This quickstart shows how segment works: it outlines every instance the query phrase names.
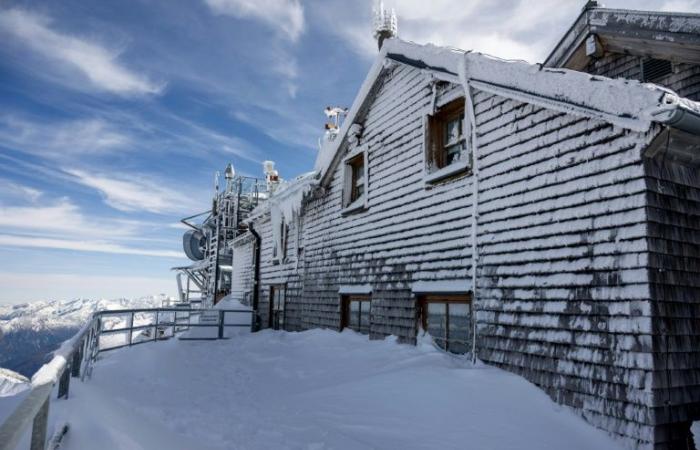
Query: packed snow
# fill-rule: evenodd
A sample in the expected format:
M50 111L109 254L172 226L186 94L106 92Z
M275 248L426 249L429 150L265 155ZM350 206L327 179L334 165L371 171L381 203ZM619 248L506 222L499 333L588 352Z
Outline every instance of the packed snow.
M51 402L51 427L68 422L71 426L61 449L270 449L436 449L561 449L622 448L616 441L586 423L567 408L554 404L542 391L516 375L437 350L428 339L422 339L417 346L400 344L392 337L379 341L351 331L313 330L302 332L263 331L253 334L241 329L225 341L185 341L174 339L103 353L96 364L90 381L71 383L70 399Z

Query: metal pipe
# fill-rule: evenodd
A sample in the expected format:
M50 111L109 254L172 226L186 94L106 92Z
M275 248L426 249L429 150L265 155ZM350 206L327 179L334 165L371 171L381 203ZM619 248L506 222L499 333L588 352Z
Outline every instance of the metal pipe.
M477 322L476 315L477 293L477 271L479 259L478 250L478 241L477 234L478 230L479 184L479 175L478 150L475 115L470 80L467 75L466 58L462 58L460 62L459 71L459 77L465 93L465 127L468 131L471 142L472 166L472 197L471 232L471 244L472 262L471 266L472 284L472 304L471 308L473 328L472 343L472 361L476 361Z
M250 222L248 228L254 238L254 269L253 292L253 322L251 325L251 331L255 332L259 330L259 292L260 270L261 237L254 228L252 222Z

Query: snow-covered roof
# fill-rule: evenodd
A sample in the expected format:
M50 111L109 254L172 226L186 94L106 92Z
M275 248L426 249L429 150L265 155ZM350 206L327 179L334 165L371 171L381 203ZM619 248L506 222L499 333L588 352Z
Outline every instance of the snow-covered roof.
M545 61L546 67L565 67L575 69L583 69L589 58L585 51L585 40L594 33L605 50L620 53L642 54L646 56L662 57L675 60L700 63L700 14L690 13L651 11L639 11L594 7L584 9L555 47Z
M315 168L320 174L321 186L329 181L332 170L338 162L344 139L353 123L362 119L358 116L371 98L372 90L389 60L430 71L439 78L456 83L466 83L475 88L510 98L560 111L601 119L620 127L638 131L647 131L654 121L665 123L671 121L678 109L695 114L698 109L695 102L680 100L678 96L666 88L633 80L613 79L565 69L554 69L519 61L505 60L483 54L429 44L422 45L397 39L388 39L384 44L376 60L361 87L336 139L325 143L317 156ZM692 120L700 120L699 115Z

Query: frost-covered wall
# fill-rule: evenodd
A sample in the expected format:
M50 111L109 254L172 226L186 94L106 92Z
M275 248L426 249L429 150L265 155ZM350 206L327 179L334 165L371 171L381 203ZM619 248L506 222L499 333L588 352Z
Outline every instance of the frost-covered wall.
M557 401L578 408L591 423L614 433L649 443L654 436L650 412L652 361L652 322L647 273L648 251L646 236L646 190L642 153L650 136L627 131L596 120L559 113L483 93L475 96L481 174L478 242L481 258L477 297L478 357L520 374L539 385Z
M480 165L478 240L480 257L475 308L478 322L477 350L479 358L520 374L542 387L557 401L577 408L595 425L638 442L653 442L654 427L649 407L653 369L651 309L647 274L646 193L642 152L651 136L619 128L601 121L554 111L478 91L474 94ZM325 195L306 204L302 326L307 327L339 327L339 291L345 285L370 285L372 289L371 338L394 334L409 342L416 338L417 312L411 285L422 280L469 280L471 264L472 175L433 185L424 183L423 116L433 98L427 77L418 69L400 64L386 74L363 116L362 144L368 144L368 210L356 214L342 215L342 166L335 169ZM438 96L451 97L462 86L454 86Z
M287 237L284 244L285 258L281 260L273 259L273 247L277 244L272 229L272 222L269 213L263 215L255 221L255 228L261 237L259 310L262 328L267 328L270 320L270 294L272 286L284 285L286 297L285 316L285 330L290 331L301 330L301 284L300 279L303 268L303 249L301 245L298 215L294 215L292 220L286 223L289 227Z
M405 65L397 65L384 74L369 106L363 112L363 131L360 144L368 147L367 211L344 215L342 211L343 164L333 171L325 196L307 203L304 223L305 249L304 299L305 309L301 324L305 327L323 327L338 328L340 324L339 291L344 287L370 284L372 288L372 308L371 337L379 337L393 334L412 342L416 333L416 317L415 300L411 292L411 284L420 280L464 280L468 278L470 255L468 250L470 214L470 180L466 177L427 188L424 183L423 136L423 115L431 103L432 91L425 74L419 70Z
M692 207L681 215L668 211L676 228L663 233L685 233L683 244L653 241L653 208L684 208L669 197L655 203L649 191L668 194L663 182L673 186L677 197L700 201L700 194L687 187L690 174L652 169L642 152L658 130L632 131L619 125L635 121L626 111L617 122L614 114L589 117L564 107L513 99L474 89L473 93L479 169L477 243L479 254L475 300L477 331L476 347L479 358L519 374L541 387L556 401L574 407L592 424L647 448L669 448L696 411L693 345L698 348L689 318L696 306L658 303L660 292L677 294L672 281L681 274L650 275L650 268L661 268L668 257L678 266L687 262L684 246L696 244L687 230L697 217ZM354 119L363 129L358 143L367 149L367 209L348 211L343 209L343 163L324 176L324 189L305 192L301 221L291 220L286 260L274 263L271 251L277 240L268 214L259 216L254 225L262 237L260 308L263 326L268 323L270 285L286 285L288 329L340 328L340 293L370 288L372 300L370 338L392 334L407 342L415 341L417 329L416 287L436 282L471 290L473 173L436 183L425 182L424 119L432 104L448 102L464 91L456 83L434 91L427 71L397 62L386 66ZM683 357L673 360L684 384L662 383L660 365L666 362L659 347L676 343ZM614 82L607 85L608 95L597 89L599 105L616 103L614 96L645 92L637 83ZM661 310L668 316L667 326L680 330L675 341L659 337ZM660 412L662 395L675 395L682 409ZM596 86L607 81L577 75L571 80ZM501 76L506 78L508 66L497 62ZM643 100L628 99L629 110ZM558 71L546 74L555 82ZM693 291L680 298L695 299ZM529 77L539 76L521 69ZM526 89L526 80L517 81Z
M247 304L251 299L253 286L254 242L252 235L248 233L234 241L233 252L232 282L231 291L232 298Z

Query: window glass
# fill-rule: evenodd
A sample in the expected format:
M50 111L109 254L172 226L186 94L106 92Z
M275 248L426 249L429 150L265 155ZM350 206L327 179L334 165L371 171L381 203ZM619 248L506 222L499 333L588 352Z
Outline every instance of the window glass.
M364 334L369 334L371 321L371 300L369 296L347 296L343 298L344 318L344 322L342 326Z
M364 193L364 163L363 154L350 162L352 169L352 183L351 202L356 200L361 197Z
M467 295L456 295L449 298L437 296L426 296L423 300L422 312L424 329L430 334L436 344L443 349L455 353L466 353L470 351L471 325L471 304Z
M467 353L469 350L468 344L470 336L470 305L463 303L453 303L448 304L449 314L448 350L455 353Z
M360 326L359 320L360 308L360 302L356 301L350 301L349 308L348 327L354 330L359 330Z
M455 117L447 122L445 128L445 145L448 146L452 145L458 142L461 138L462 133L461 130L461 122L460 117Z
M359 330L361 333L368 334L370 327L370 301L365 301L360 303L361 307L360 320L360 326Z
M427 331L433 337L435 341L441 348L446 349L447 312L447 305L443 303L432 302L428 304Z

